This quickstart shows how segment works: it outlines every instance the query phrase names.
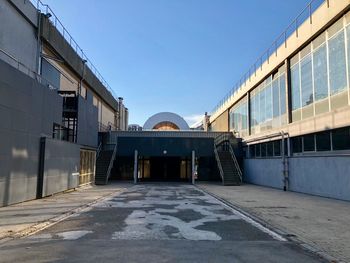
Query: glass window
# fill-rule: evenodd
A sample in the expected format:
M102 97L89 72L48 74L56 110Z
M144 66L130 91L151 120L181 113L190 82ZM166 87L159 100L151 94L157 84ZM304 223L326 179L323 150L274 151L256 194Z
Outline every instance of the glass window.
M273 144L274 152L274 156L281 156L281 140L276 140L278 141L274 141Z
M266 118L265 119L266 114L265 107L265 89L260 92L260 123L263 123L264 122Z
M292 149L293 153L301 153L302 151L302 137L293 137L295 138L291 138L292 145Z
M305 153L307 151L315 151L315 145L314 134L310 134L312 135L307 135L303 136L303 145Z
M300 108L300 91L299 72L299 64L296 64L291 70L291 85L292 105L292 109L295 110Z
M280 81L280 111L281 115L285 114L286 112L286 95L285 78L285 74L282 74L279 79Z
M266 143L262 143L261 146L261 157L266 157L266 150L267 146L266 148Z
M350 149L350 128L348 127L344 128L338 129L332 131L332 138L333 146L333 150L346 150Z
M61 76L60 72L45 59L42 59L41 74L43 78L43 81L42 81L44 85L49 85L53 87L51 88L59 89L60 87L60 76Z
M349 80L350 78L350 25L348 25L346 29L347 41L347 52L348 58L347 56L348 66L348 70Z
M330 133L329 131L324 131L326 132L321 132L316 134L316 150L319 151L329 151L331 150L331 146Z
M312 76L312 68L311 57L312 56L308 55L301 60L300 64L301 70L300 69L301 79L301 85L302 105L303 107L313 103L313 97Z
M344 31L342 31L330 40L328 45L329 49L329 69L330 89L331 95L335 94L345 89L347 85L346 72L345 52L344 35Z
M324 44L323 46L317 49L313 54L313 66L315 97L315 101L320 100L327 97L328 95L328 87L327 70L327 66L326 47Z
M250 158L255 158L256 154L255 156L255 145L251 145L249 146L250 154Z
M270 142L266 143L267 152L267 156L270 157L274 156L273 155L273 142Z
M274 80L272 84L272 88L273 104L273 117L277 117L280 116L280 112L279 97L280 97L279 90L279 79L275 80Z
M260 157L261 155L261 146L262 145L258 144L256 146L255 144L256 157Z
M265 101L266 116L266 120L268 120L272 119L272 88L271 83L266 87L265 92L266 92L265 95L266 103Z

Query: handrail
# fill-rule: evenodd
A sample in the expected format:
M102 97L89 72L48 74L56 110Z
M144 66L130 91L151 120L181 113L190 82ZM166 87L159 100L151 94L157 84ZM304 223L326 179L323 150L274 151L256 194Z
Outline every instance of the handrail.
M265 62L269 63L269 57L275 53L277 57L277 49L283 45L287 48L287 40L291 35L295 33L298 38L298 30L301 24L308 20L312 25L312 11L315 10L325 2L327 2L327 6L329 9L329 0L311 0L307 5L297 16L286 28L275 40L270 46L269 48L265 50L262 54L249 69L236 83L224 97L220 101L213 109L211 115L213 115L223 107L234 94L238 90L254 75L255 75L258 69L262 70L262 67Z
M242 172L238 163L231 144L229 141L229 150L231 154L231 156L234 162L235 167L238 172L240 179L241 183L242 181Z
M111 158L107 171L106 176L106 184L107 184L110 174L111 170L113 166L114 161L117 150L117 144L115 144Z
M97 159L101 151L102 147L102 142L100 142L97 149L96 154L96 159Z
M115 98L116 100L118 97L110 86L90 60L87 56L83 50L77 43L68 31L64 26L62 22L59 20L57 16L50 7L49 5L45 4L40 0L30 0L34 6L35 6L38 11L44 14L48 14L52 15L47 17L52 24L62 36L69 44L75 51L82 61L86 60L88 66L98 79Z
M222 166L220 160L216 146L215 142L214 144L214 153L219 169L220 175L222 179L223 184L224 182L224 174Z

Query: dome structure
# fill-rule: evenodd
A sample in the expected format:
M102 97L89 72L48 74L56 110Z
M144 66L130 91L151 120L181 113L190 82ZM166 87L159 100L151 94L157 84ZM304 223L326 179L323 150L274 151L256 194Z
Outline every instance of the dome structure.
M180 116L174 113L168 112L162 112L154 115L149 118L145 123L143 127L143 130L190 130L190 128L186 121Z

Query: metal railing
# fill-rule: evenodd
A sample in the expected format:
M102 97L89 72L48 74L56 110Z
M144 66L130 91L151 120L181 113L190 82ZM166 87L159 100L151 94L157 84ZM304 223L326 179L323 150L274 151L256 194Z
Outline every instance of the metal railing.
M227 144L229 144L228 147L229 147L229 151L234 162L235 167L238 173L240 180L241 184L242 182L242 172L239 165L234 152L232 146L230 142Z
M256 74L258 70L263 71L263 65L266 61L269 65L269 58L274 54L277 56L278 48L284 45L285 48L287 48L287 40L292 34L296 34L297 38L299 33L298 30L301 24L302 24L307 20L309 20L309 23L312 24L312 13L321 5L326 2L328 8L329 6L329 0L311 0L308 4L299 14L287 27L275 40L262 54L248 70L236 83L233 87L219 102L213 109L211 115L213 115L218 111L225 107L228 101L241 87L245 86L252 76Z
M217 162L219 170L220 175L223 183L224 183L224 174L220 159L218 153L215 142L214 145L214 152L215 158Z
M111 158L107 171L106 176L106 183L108 182L110 175L111 169L113 168L114 160L116 155L117 149L117 144L115 144Z
M99 80L116 99L118 98L118 97L110 86L90 60L87 56L83 50L77 43L54 12L50 7L49 5L45 4L40 0L30 0L35 7L42 13L47 15L47 17L51 23L57 30L62 36L70 45L75 51L82 61L86 61L86 64Z
M16 58L12 55L0 48L0 59L6 62L7 63L20 71L30 77L37 80L39 83L43 84L47 84L48 87L53 90L59 90L59 87L58 87L53 84L49 80L45 78L41 75L34 71L28 66L23 63Z

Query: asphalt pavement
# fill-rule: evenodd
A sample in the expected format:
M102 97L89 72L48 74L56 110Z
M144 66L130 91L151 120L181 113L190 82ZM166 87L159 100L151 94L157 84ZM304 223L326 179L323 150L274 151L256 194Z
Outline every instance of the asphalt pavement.
M32 233L25 237L12 239L0 245L0 262L280 262L325 262L319 257L271 230L254 221L192 185L167 183L165 184L142 184L128 187L96 202L82 211L77 211L66 218L40 231Z

